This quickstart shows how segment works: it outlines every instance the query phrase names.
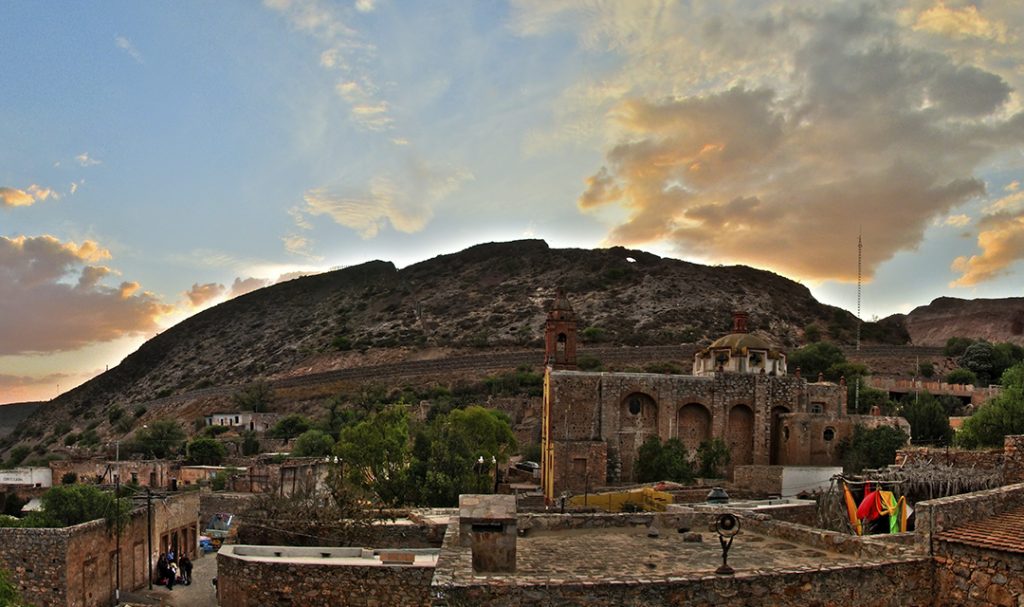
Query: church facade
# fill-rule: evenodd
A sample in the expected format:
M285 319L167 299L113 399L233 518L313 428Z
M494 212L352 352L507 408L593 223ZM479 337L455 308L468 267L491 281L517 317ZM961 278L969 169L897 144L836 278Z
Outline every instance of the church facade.
M755 464L833 466L839 463L838 444L851 435L856 424L909 426L899 418L848 415L846 382L807 381L798 371L789 375L784 352L747 331L747 314L735 312L733 331L695 354L692 375L632 373L583 372L576 370L576 318L566 297L560 293L549 311L542 430L542 482L546 498L553 499L564 492L579 493L610 484L634 482L637 452L647 438L679 439L692 456L702 442L714 438L722 439L730 450L731 466Z

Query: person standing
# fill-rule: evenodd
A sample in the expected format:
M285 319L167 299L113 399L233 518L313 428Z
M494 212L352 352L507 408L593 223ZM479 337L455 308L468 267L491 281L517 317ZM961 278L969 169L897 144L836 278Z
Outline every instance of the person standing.
M179 565L181 569L182 581L184 585L191 585L193 564L187 554L182 554L179 560Z

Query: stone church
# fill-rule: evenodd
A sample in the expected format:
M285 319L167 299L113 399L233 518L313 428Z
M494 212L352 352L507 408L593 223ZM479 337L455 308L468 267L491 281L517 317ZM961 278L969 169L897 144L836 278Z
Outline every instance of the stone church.
M576 367L577 318L567 298L559 291L548 315L546 330L545 378L542 429L542 482L546 498L552 499L566 491L577 493L596 487L635 481L635 462L638 450L648 437L678 438L693 455L703 440L722 438L731 451L731 467L754 464L817 466L839 466L838 443L852 434L855 425L896 425L909 433L909 425L900 418L848 415L846 382L810 381L787 369L785 353L747 330L747 313L733 313L733 331L695 354L691 376L639 373L581 372Z

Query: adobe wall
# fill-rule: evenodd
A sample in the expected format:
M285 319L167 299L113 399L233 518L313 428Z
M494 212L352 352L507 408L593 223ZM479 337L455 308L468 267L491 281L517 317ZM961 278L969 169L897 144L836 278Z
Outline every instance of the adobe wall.
M199 495L199 519L201 528L205 528L206 523L217 513L230 513L236 515L244 510L255 495L247 493L228 493L201 491Z
M595 487L603 486L607 483L608 463L607 444L603 441L554 441L555 480L555 487L560 487L574 493L583 493L588 490L593 491Z
M934 560L936 593L935 607L950 607L968 604L979 607L1014 607L1024 602L1024 555L996 550L987 550L952 542L937 542Z
M300 605L344 605L356 607L411 606L430 606L429 591L435 567L421 566L368 566L246 560L226 554L219 554L217 558L219 606L224 607L268 607Z
M749 465L747 466L737 466L734 470L733 483L737 486L758 494L767 495L781 495L783 480L783 467L776 465Z

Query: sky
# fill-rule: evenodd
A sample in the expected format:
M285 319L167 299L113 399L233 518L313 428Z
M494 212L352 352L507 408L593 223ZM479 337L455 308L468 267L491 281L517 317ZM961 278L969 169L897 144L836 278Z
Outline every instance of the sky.
M822 301L856 311L857 239L863 237L864 320L906 311L940 297L1020 297L1024 276L1024 13L1014 1L909 0L902 2L587 0L436 1L353 0L182 1L178 2L5 2L0 12L0 403L51 398L112 366L154 334L226 298L296 276L383 258L401 266L483 242L543 237L552 247L627 246L704 264L747 264L799 280Z

